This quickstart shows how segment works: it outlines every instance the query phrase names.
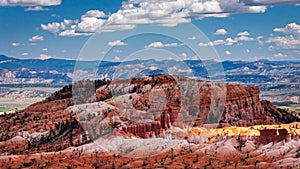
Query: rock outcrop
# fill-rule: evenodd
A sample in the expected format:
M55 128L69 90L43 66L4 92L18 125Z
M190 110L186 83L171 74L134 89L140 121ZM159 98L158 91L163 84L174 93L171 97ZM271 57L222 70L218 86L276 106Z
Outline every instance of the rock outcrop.
M36 147L31 149L37 152L47 149L47 151L58 150L74 145L76 146L89 142L89 139L96 139L107 134L116 129L143 138L159 137L163 135L166 130L173 126L183 128L197 126L202 126L209 123L220 123L220 125L249 126L259 124L265 124L288 123L294 121L299 121L299 119L282 110L276 108L270 102L264 101L260 101L258 87L239 86L229 84L209 82L191 79L185 77L166 75L156 75L158 76L140 77L129 79L125 79L110 81L82 81L65 87L48 98L41 102L31 105L23 111L12 115L0 116L0 141L6 141L16 137L18 133L25 131L30 133L39 132L48 132L47 138L41 139L35 142L26 140L27 147ZM56 146L64 142L63 147ZM19 150L19 153L27 152ZM52 146L50 143L57 144ZM41 148L44 146L48 148Z

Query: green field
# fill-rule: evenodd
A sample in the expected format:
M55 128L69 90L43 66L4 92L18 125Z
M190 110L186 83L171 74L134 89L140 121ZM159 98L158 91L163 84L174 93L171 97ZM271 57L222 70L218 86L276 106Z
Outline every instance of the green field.
M0 107L0 112L5 112L11 109L4 107Z

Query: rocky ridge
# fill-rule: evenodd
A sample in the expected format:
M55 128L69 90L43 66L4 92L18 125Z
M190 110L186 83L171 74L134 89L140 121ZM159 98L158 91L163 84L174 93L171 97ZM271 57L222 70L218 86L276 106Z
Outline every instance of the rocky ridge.
M258 87L249 87L195 80L184 77L165 75L156 75L158 76L139 77L131 79L123 79L111 81L102 80L94 81L83 81L67 86L53 94L42 102L37 103L30 106L23 111L13 114L0 116L0 137L1 145L0 154L6 153L11 154L19 154L49 151L59 151L71 146L78 146L87 143L100 137L108 134L115 130L141 138L163 137L165 131L172 126L182 128L197 126L201 127L205 124L212 123L219 123L219 127L231 125L236 126L250 126L258 124L266 124L287 123L300 120L275 107L270 103L266 101L260 101ZM36 133L38 135L45 134L35 139L30 139L18 141L11 141L16 137L20 136L21 132Z

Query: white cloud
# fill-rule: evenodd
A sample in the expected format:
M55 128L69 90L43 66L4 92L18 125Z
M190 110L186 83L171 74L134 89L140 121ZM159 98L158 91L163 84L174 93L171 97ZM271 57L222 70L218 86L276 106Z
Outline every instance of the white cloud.
M214 0L186 0L168 1L158 0L154 1L138 0L129 0L128 2L124 2L121 9L109 17L108 22L109 24L124 25L151 24L155 24L165 26L175 26L181 23L186 23L191 21L191 18L202 19L208 17L227 17L230 13L251 12L264 12L266 7L260 6L255 8L244 6L243 2L233 1L228 5L228 1Z
M29 7L24 9L24 11L49 11L49 9L48 8L44 8L40 6L35 6L33 7Z
M300 25L298 25L295 23L289 23L291 24L287 24L284 28L276 28L272 31L277 32L281 32L285 34L300 34Z
M55 14L51 14L51 17L55 17L60 18L62 17L58 15L54 13Z
M77 36L87 36L93 34L91 33L77 33L74 29L72 30L66 30L60 33L59 32L59 36L70 36L68 37Z
M195 56L192 57L191 60L199 60L199 57L195 55Z
M274 57L279 58L284 58L289 57L285 54L281 53L276 53L278 54L274 54Z
M107 16L104 12L97 10L90 10L85 13L85 14L81 16L81 18L80 22L77 20L70 20L64 19L64 21L59 23L60 22L54 22L46 24L41 24L42 29L45 30L49 31L54 34L58 33L60 37L61 36L87 36L99 31L102 30L103 25L106 21L106 19L102 19ZM114 28L117 29L119 28Z
M39 41L43 41L44 39L44 37L40 35L35 35L37 36L34 36L28 39L28 41L32 42Z
M213 46L221 45L225 44L225 41L223 40L214 40L216 41L206 43L202 43L202 42L198 44L198 45L202 47Z
M292 49L296 50L300 48L300 25L299 25L296 23L289 23L291 24L287 24L284 28L276 28L272 31L284 34L280 36L272 36L265 42L270 43L274 43L278 48L287 49Z
M115 40L117 41L108 42L108 44L106 45L111 46L123 46L128 45L120 40Z
M165 26L175 26L181 23L187 23L192 20L188 17L188 11L185 7L185 3L181 0L177 1L164 1L160 0L154 1L149 1L143 0L141 1L129 1L123 3L121 9L114 13L108 18L107 23L109 25L126 25L149 24L153 24ZM138 2L139 6L137 7L133 4L137 4Z
M238 39L234 38L236 39L232 39L231 37L229 38L227 38L225 42L225 45L230 46L236 43L238 43Z
M46 30L52 33L57 33L62 31L63 30L67 30L65 29L71 28L73 23L76 23L76 21L64 19L64 21L59 23L60 22L57 22L49 23L45 25L46 24L41 24L41 28L44 30Z
M263 45L264 43L265 42L261 39L265 38L263 36L259 36L257 37L256 38L256 39L259 44L259 45Z
M54 6L59 5L61 4L61 0L0 0L0 6Z
M230 36L230 38L228 38L225 40L216 40L212 42L204 43L199 43L198 45L202 47L213 46L223 45L230 46L234 44L238 43L238 39L234 38L233 40Z
M113 61L116 62L122 61L121 60L119 56L115 56Z
M241 32L236 35L238 36L250 36L250 33L246 31L242 32Z
M44 30L50 31L52 33L56 33L60 31L60 23L54 22L52 23L48 23L47 25L41 24L41 28Z
M241 32L236 35L238 36L250 36L250 33L246 31L242 32Z
M180 55L183 60L187 60L187 54L185 53L181 53Z
M87 12L81 17L91 17L102 18L106 17L106 15L103 11L95 10L91 10Z
M216 35L223 35L227 34L227 31L226 30L222 28L222 29L215 30L217 31L213 34Z
M52 56L43 54L41 54L40 57L41 60L46 60L52 58Z
M213 41L214 42L203 43L199 43L198 46L205 47L216 46L221 45L230 46L234 44L238 44L238 45L242 44L237 42L249 41L253 41L256 40L252 37L245 36L243 35L244 36L240 36L233 38L229 37L224 40L221 39Z
M245 50L246 53L250 53L250 50L248 49Z
M27 52L20 54L23 56L28 56L29 54L30 53L25 53Z
M13 42L11 45L15 47L22 45L21 44L17 42Z
M187 38L190 40L194 40L198 39L194 36Z
M227 55L231 55L232 53L230 51L226 50L225 53Z
M193 19L201 19L209 17L227 17L231 14L240 13L261 13L266 11L268 5L272 4L272 5L289 3L293 0L277 0L275 2L268 0L230 0L226 1L222 0L173 0L168 1L162 0L129 0L123 2L121 7L118 11L107 16L103 12L96 10L91 10L82 15L81 21L63 29L59 22L50 23L45 25L41 25L44 30L47 30L53 33L57 33L61 36L72 36L89 35L98 31L109 32L121 30L133 29L136 25L143 24L152 24L164 26L175 26L181 23L189 23Z
M105 23L105 20L101 19L103 18L99 18L91 15L101 15L94 12L90 12L89 10L86 14L81 17L81 22L80 22L74 27L77 32L81 33L92 33L100 31L101 26Z
M109 17L108 22L110 24L122 25L153 24L165 26L175 26L181 23L186 23L191 21L191 18L202 19L208 17L227 17L230 13L253 12L264 12L266 7L260 6L254 8L245 6L243 2L239 2L235 0L224 1L222 0L179 0L175 1L153 0L129 0L128 2L124 2L121 9Z
M206 43L199 43L198 45L202 47L206 47L213 46L223 45L230 46L234 44L241 44L243 43L239 43L237 42L249 41L253 41L256 39L252 37L249 37L250 34L247 32L241 32L237 34L238 36L239 37L232 38L230 37L224 40L221 39ZM217 32L220 33L225 33L224 31L216 31L215 35Z
M183 44L174 43L170 43L164 44L164 43L157 41L159 42L154 42L144 47L147 48L157 48L170 47L174 47L183 46Z
M285 49L299 49L300 45L300 39L298 38L296 38L292 35L288 35L290 36L283 36L271 37L265 42L270 43L275 43L277 47L279 47Z
M48 51L48 48L43 48L42 51Z
M252 37L244 36L240 36L236 38L236 40L241 41L252 41L256 40Z

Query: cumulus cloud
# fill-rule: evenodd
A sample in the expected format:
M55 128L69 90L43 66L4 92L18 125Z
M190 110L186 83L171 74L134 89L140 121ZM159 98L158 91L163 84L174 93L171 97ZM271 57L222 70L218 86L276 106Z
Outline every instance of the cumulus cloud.
M225 44L225 41L223 40L214 40L216 41L206 43L202 43L202 42L198 44L199 46L204 47L211 46L215 46Z
M227 34L227 31L224 29L223 28L216 30L217 31L213 34L216 35L223 35Z
M204 43L199 43L198 45L202 47L213 46L223 45L230 46L239 42L238 41L235 37L235 39L233 39L230 37L230 38L225 39L227 40L216 40L212 42Z
M299 36L300 36L300 25L299 25L296 23L289 23L291 24L287 24L284 28L276 28L272 31L276 32L280 32L288 35Z
M105 17L105 16L104 12L96 10L91 10L87 12L81 17L81 22L80 22L76 25L75 30L79 33L92 33L97 32L99 31L101 27L106 21L103 19L101 18Z
M104 12L97 10L89 10L91 11L87 11L83 16L82 14L80 21L76 20L70 20L64 19L64 21L59 23L60 22L54 22L46 24L41 24L42 29L50 32L55 34L58 33L60 37L61 36L85 36L90 35L96 32L100 31L103 25L106 21L106 19L102 19L106 17L106 15Z
M13 42L11 45L15 47L22 45L21 44L17 42Z
M238 42L249 41L253 41L256 39L252 37L247 36L250 35L248 32L243 32L238 34L238 37L232 38L231 37L227 38L224 40L221 39L206 43L202 43L202 42L197 45L203 47L208 47L221 45L230 46L234 44L237 44Z
M175 26L181 23L185 23L190 22L192 18L197 19L202 19L208 17L227 17L230 13L259 12L264 12L267 7L261 6L245 6L243 2L241 2L234 0L227 1L217 0L181 0L173 1L153 0L149 1L143 0L130 0L127 2L123 3L121 9L111 15L108 20L109 24L126 25L149 24L155 24L165 26Z
M194 36L187 38L190 40L194 40L198 39Z
M195 56L192 57L191 60L199 60L199 57L195 55Z
M122 61L121 60L119 56L115 56L113 61L116 62Z
M299 49L300 45L300 39L298 38L296 38L292 35L288 35L290 36L284 36L270 37L267 42L268 43L275 43L277 47L279 47L285 49Z
M43 48L42 51L48 51L48 48Z
M265 38L263 36L259 36L257 37L256 38L256 39L259 44L259 45L263 45L264 43L265 42L261 39Z
M33 7L29 7L24 9L24 11L49 11L49 9L48 8L44 8L40 6L35 6Z
M227 55L231 55L232 53L230 51L226 50L225 53Z
M249 32L245 31L243 32L241 32L236 35L238 36L249 36L251 34Z
M230 46L238 42L238 40L234 39L233 40L230 36L230 38L228 38L224 41L225 43L224 44L228 46Z
M120 40L115 40L117 41L108 42L108 46L123 46L128 45Z
M26 52L21 54L23 56L28 56L30 54Z
M209 0L172 0L168 1L160 0L129 0L123 2L121 8L116 12L108 16L103 12L95 10L91 10L82 15L81 21L75 24L71 27L66 27L65 29L61 29L60 23L50 23L42 26L43 29L51 32L57 33L61 36L72 36L89 35L98 31L108 32L122 30L132 29L136 27L136 25L143 24L152 24L164 26L175 26L181 23L189 23L193 19L201 19L209 17L227 17L231 14L242 13L261 13L266 11L268 5L287 4L297 2L292 0L277 0L273 1L269 0Z
M157 41L159 42L155 42L148 44L150 45L145 46L145 48L157 48L170 47L174 47L183 46L183 44L173 43L169 43L165 44L161 42Z
M91 10L87 12L81 17L91 17L102 18L106 17L106 15L103 11L95 10Z
M252 37L244 36L240 36L236 38L236 40L241 41L252 41L256 40Z
M60 33L59 32L59 36L70 36L68 37L77 36L87 36L93 34L91 33L85 33L81 32L79 33L77 32L73 29L69 30L66 30Z
M183 60L187 60L187 54L185 53L181 53L180 55Z
M276 53L278 54L274 54L274 57L279 58L284 58L289 57L285 54L281 53Z
M46 60L52 58L52 56L44 54L41 54L40 57L41 60Z
M276 28L272 31L283 34L279 36L272 36L265 42L270 43L274 43L278 48L287 49L294 49L296 50L300 48L300 25L299 25L296 23L289 23L291 24L287 24L285 27L281 28Z
M43 41L44 39L44 37L40 35L35 35L37 36L34 36L28 39L28 41L32 42L39 41Z
M60 22L56 22L45 24L41 24L41 28L44 30L46 30L52 33L57 33L63 30L65 30L69 28L72 28L72 24L78 22L76 21L64 19L64 21L59 23Z
M0 0L0 6L54 6L59 5L61 4L61 0Z

